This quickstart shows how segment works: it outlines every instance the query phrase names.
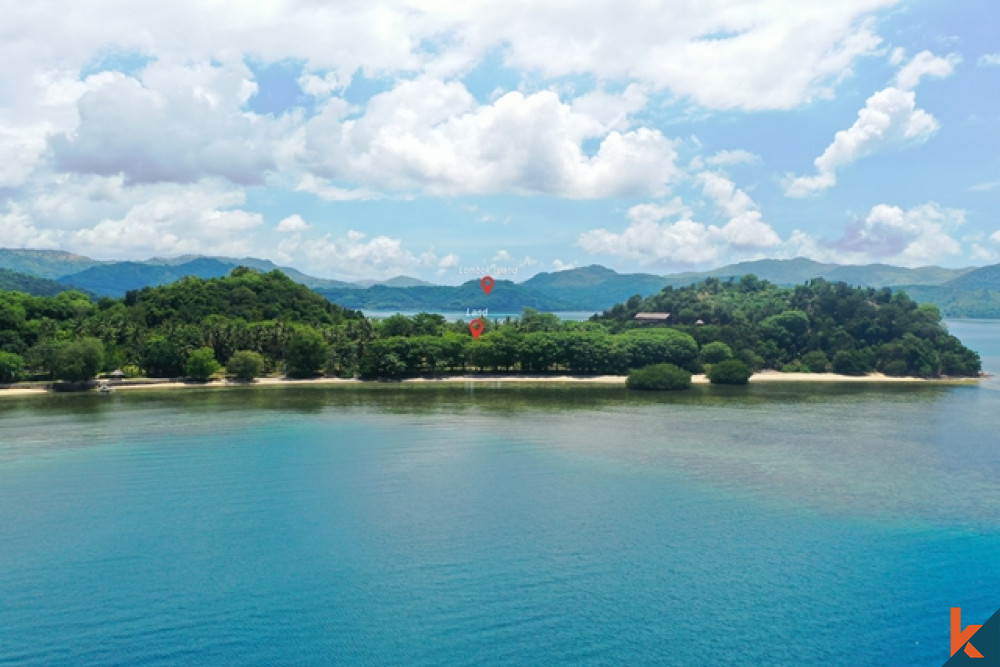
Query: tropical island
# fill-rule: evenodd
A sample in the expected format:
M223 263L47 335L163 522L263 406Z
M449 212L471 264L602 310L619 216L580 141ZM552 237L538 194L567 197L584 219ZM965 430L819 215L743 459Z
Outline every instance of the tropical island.
M818 279L787 289L745 274L740 280L709 278L684 288L668 287L645 299L637 295L583 322L564 321L552 314L525 309L520 317L486 321L481 337L474 339L465 323L429 313L372 320L360 312L338 306L278 271L262 272L241 266L224 277L205 279L191 276L167 285L130 291L122 298L93 298L76 290L51 296L35 296L16 291L0 291L0 385L26 381L86 384L94 378L114 372L126 378L184 378L200 382L227 376L245 381L261 377L390 379L454 377L472 373L496 377L530 374L536 376L619 376L664 363L690 374L723 375L721 369L773 370L791 374L831 372L854 378L876 372L891 377L977 377L981 371L979 356L946 331L936 306L913 302L905 293L884 289L860 288Z

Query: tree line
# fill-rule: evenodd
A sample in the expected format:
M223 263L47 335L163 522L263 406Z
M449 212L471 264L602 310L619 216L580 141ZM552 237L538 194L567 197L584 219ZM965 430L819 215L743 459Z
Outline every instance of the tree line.
M615 332L636 328L636 312L670 312L672 326L693 336L700 346L721 342L754 369L770 368L790 372L817 372L828 370L841 374L858 375L879 371L894 376L936 377L941 376L975 376L981 372L980 356L947 332L938 309L932 304L916 304L904 291L858 287L816 279L792 288L782 288L748 274L737 280L710 279L684 288L668 287L648 298L636 296L593 318Z
M11 291L0 292L0 383L26 378L80 381L117 368L132 376L207 378L221 372L248 379L265 374L383 378L462 372L568 372L582 374L619 374L665 362L694 373L735 358L752 368L857 374L878 370L894 375L975 375L981 370L978 356L947 333L934 306L917 305L904 294L817 281L787 290L749 276L737 281L708 280L679 290L669 287L646 299L636 296L585 322L564 322L553 315L526 309L520 318L488 321L480 340L473 339L463 321L449 322L437 314L397 315L376 321L334 304L275 270L267 274L240 267L224 278L204 279L189 277L169 285L130 292L123 298L93 300L77 291L44 298ZM645 311L671 312L666 324L640 324L634 314Z

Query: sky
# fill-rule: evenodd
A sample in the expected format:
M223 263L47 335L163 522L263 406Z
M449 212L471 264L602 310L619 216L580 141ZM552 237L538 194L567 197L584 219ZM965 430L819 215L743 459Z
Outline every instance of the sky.
M274 1L138 3L117 0L5 2L0 26L0 247L62 249L100 259L142 259L196 254L261 257L317 276L350 280L406 275L456 285L483 267L515 278L596 263L624 272L664 273L711 268L746 259L807 257L822 262L960 266L1000 263L1000 4L993 0L837 0L728 0Z

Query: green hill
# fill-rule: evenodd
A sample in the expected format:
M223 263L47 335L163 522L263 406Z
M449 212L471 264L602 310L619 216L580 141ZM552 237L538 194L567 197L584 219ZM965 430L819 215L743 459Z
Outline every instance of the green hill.
M313 277L294 270L280 269L269 261L249 258L242 260L223 258L191 256L169 260L151 260L144 262L115 262L100 264L79 272L62 276L60 282L89 291L97 295L119 297L128 291L145 287L169 284L190 275L208 279L224 276L238 266L246 266L265 273L275 270L280 270L293 280L310 288L334 288L359 289L355 284L339 281L327 280Z
M360 287L356 283L315 277L301 272L291 267L279 266L268 260L250 257L237 258L224 256L211 256L188 255L172 258L152 258L143 263L150 264L161 264L166 266L177 267L188 264L197 260L214 260L228 266L230 270L239 266L249 267L264 273L278 270L293 280L310 288L348 289Z
M781 287L749 275L735 281L713 278L681 288L667 287L655 295L618 304L591 320L617 331L668 328L691 334L702 347L715 342L724 343L736 356L751 366L798 372L815 372L829 369L842 374L861 374L877 371L898 376L978 375L980 368L979 356L947 332L935 307L916 303L904 293L885 288L857 287L816 279L792 288ZM667 325L636 322L635 315L642 312L670 313Z
M960 276L974 269L949 269L932 266L912 269L881 264L851 265L826 264L803 258L784 260L766 259L739 263L704 272L693 272L667 275L667 284L679 287L710 278L738 278L749 273L779 285L797 285L814 278L821 278L835 282L845 282L852 285L875 287L893 286L905 284L938 285Z
M624 300L636 294L648 295L657 292L668 283L669 279L664 277L650 274L621 274L599 265L590 266L550 273L540 273L521 284L538 293L567 304L566 310L598 310L606 307L610 303Z
M53 296L71 288L59 282L5 269L0 269L0 290L18 291L37 296Z
M483 292L478 279L456 286L437 286L391 287L383 285L374 285L365 289L315 290L331 301L349 308L372 310L394 310L463 311L469 308L486 308L494 312L519 312L525 308L533 308L537 310L569 310L578 309L571 303L511 281L497 280L492 293L487 297Z
M932 286L918 285L908 285L901 287L914 300L935 304L947 318L975 318L1000 319L1000 264L975 269L941 285Z
M360 314L333 304L315 292L297 283L278 271L262 274L252 269L238 268L228 276L206 279L190 276L171 284L129 292L124 301L128 307L138 309L149 326L172 322L197 323L211 316L240 319L246 322L275 321L301 322L316 325L328 325L341 323L347 319L362 319Z
M54 250L43 250L0 248L0 267L9 270L51 280L57 279L67 274L81 271L102 264L100 261L66 252Z
M98 265L77 273L64 276L59 279L61 283L89 291L100 296L120 297L129 291L151 286L163 285L175 282L189 275L205 278L215 278L227 275L234 267L212 259L202 258L175 266L142 263L138 262L118 262Z

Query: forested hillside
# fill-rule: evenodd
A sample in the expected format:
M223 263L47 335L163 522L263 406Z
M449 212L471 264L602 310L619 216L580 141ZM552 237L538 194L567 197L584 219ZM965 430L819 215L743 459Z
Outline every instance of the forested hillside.
M0 269L0 290L17 291L40 296L53 296L71 288L55 281L5 269Z
M642 326L633 319L637 312L671 312L670 322L679 330L688 332L702 345L715 341L723 342L751 366L797 370L829 367L837 373L860 374L878 370L890 375L911 375L927 377L942 375L975 375L981 370L979 357L947 332L935 305L914 303L906 294L889 289L859 288L818 279L793 288L781 288L748 274L738 281L711 279L683 288L668 287L649 298L634 297L594 318L616 332Z
M131 374L167 377L184 375L189 357L200 348L210 347L217 363L226 363L238 349L259 353L266 365L275 370L284 358L289 342L298 335L322 335L331 340L361 338L352 328L363 329L368 325L361 314L335 305L276 271L265 274L239 267L228 277L207 280L191 276L170 285L129 292L124 299L103 298L96 302L80 292L68 291L53 297L39 297L17 292L0 292L0 356L0 382L4 381L3 364L21 367L17 375L40 374L54 378L73 380L86 379L101 371L124 367ZM78 367L77 356L88 360L85 368Z
M96 302L79 292L65 292L53 297L38 297L16 292L0 292L0 383L27 376L80 381L119 367L131 375L208 378L223 364L234 375L253 377L263 372L283 372L293 376L391 377L468 371L618 373L666 362L693 372L736 358L755 368L863 374L877 369L891 375L977 375L980 359L946 331L934 306L919 306L903 294L817 280L789 290L749 276L733 282L714 279L680 289L668 287L650 298L634 297L587 322L569 322L527 308L519 319L487 322L479 340L473 338L464 322L447 322L440 315L395 316L376 322L334 304L277 271L264 274L242 267L227 277L207 280L191 276L170 285L129 292L124 299L103 298ZM633 317L640 311L671 312L667 323L639 324Z

